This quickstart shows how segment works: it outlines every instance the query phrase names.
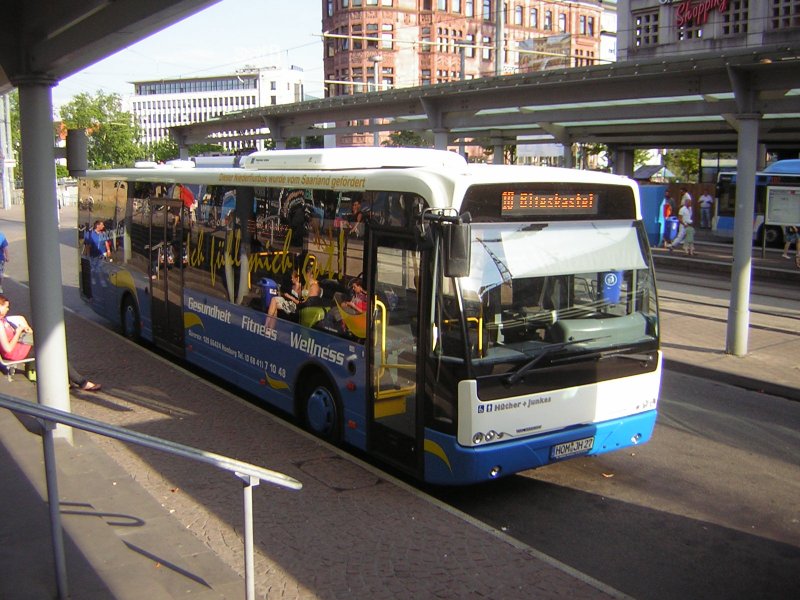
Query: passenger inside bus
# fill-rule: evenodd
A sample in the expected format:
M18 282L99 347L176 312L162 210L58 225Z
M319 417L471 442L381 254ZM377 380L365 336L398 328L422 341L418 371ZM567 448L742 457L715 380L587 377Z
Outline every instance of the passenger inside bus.
M344 300L344 294L337 292L332 295L334 304L320 322L315 325L316 328L339 335L351 334L357 338L364 338L366 329L366 313L368 301L368 296L360 276L352 279L349 285L349 297Z
M300 275L298 269L293 269L291 275L291 282L288 290L281 290L280 294L272 297L269 304L267 312L270 317L274 317L278 315L278 311L281 311L285 317L289 317L295 313L302 300L302 291L303 287L300 279Z

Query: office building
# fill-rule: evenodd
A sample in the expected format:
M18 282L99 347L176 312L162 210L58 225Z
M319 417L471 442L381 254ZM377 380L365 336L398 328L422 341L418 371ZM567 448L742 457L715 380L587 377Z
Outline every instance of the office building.
M618 60L637 60L700 53L723 53L730 49L758 48L775 45L795 45L800 37L800 0L619 0L618 5Z
M463 79L596 64L599 59L603 5L600 1L504 0L500 5L497 0L326 0L323 7L325 93L328 97L363 93L368 91L429 85ZM374 143L372 134L338 136L337 145L368 145Z
M142 141L146 144L151 144L168 136L169 127L205 121L228 113L280 104L303 101L303 71L298 67L293 66L287 69L275 67L243 69L231 74L192 78L151 80L134 82L134 95L129 99L130 108L142 131ZM249 142L225 142L226 150L234 151Z

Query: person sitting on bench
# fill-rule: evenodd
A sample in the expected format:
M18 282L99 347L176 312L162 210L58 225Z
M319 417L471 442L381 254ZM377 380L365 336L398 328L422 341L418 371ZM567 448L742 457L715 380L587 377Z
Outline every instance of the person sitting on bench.
M23 316L15 316L9 319L10 301L5 295L0 295L0 355L4 360L9 362L22 361L28 358L34 345L26 342L24 338L33 335L33 330ZM70 384L85 391L99 391L101 386L85 378L68 363L68 375Z

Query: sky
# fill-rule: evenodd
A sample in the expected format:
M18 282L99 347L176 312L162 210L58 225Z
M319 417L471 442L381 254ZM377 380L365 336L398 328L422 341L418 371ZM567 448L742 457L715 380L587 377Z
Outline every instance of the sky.
M164 78L199 77L232 72L247 65L258 67L295 65L303 68L306 94L322 97L323 88L323 46L321 37L322 3L317 0L223 0L218 3L109 57L62 81L53 90L53 103L55 111L78 93L117 93L124 98L134 93L131 82Z

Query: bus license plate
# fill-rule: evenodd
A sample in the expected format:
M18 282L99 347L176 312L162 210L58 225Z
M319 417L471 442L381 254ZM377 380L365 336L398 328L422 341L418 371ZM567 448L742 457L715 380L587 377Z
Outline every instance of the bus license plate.
M561 459L590 451L593 447L594 437L590 437L559 444L552 447L551 452L551 459Z

